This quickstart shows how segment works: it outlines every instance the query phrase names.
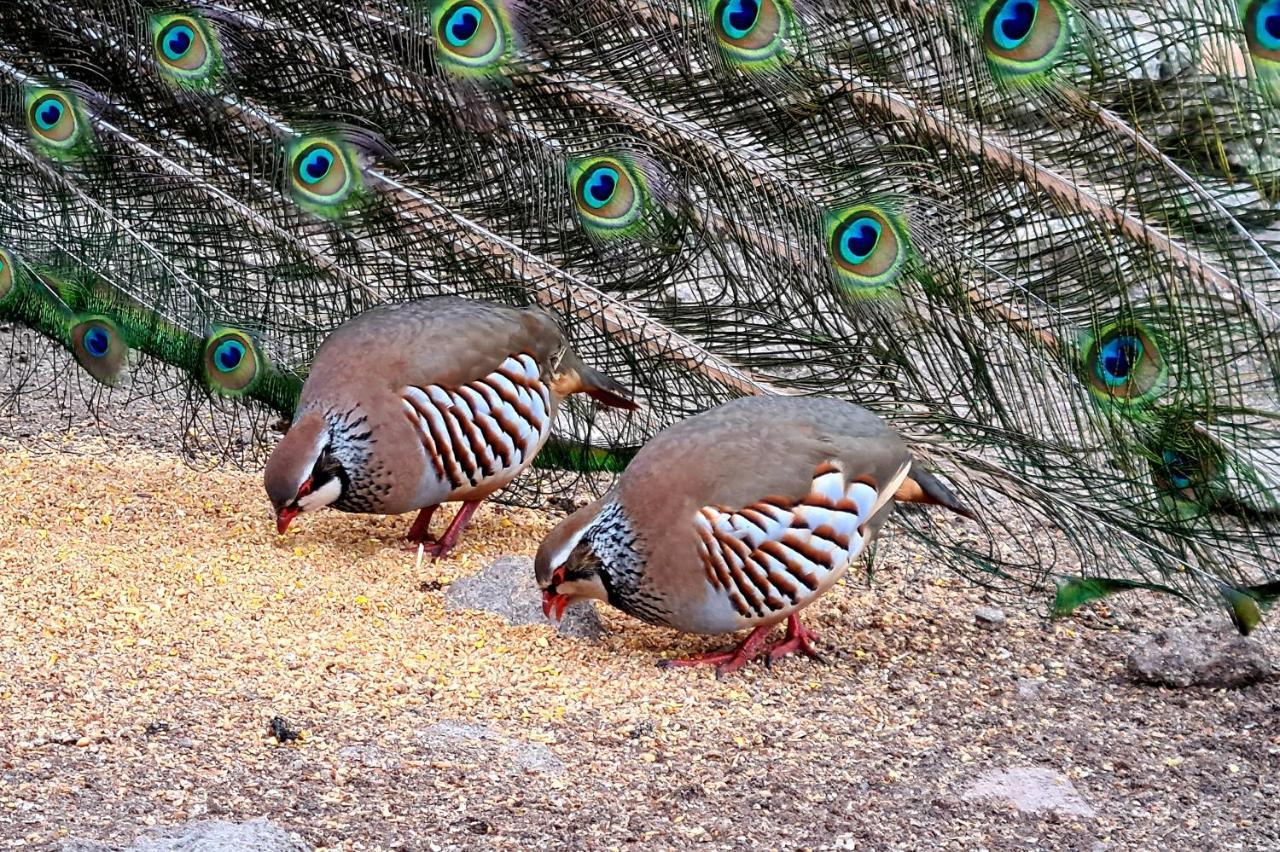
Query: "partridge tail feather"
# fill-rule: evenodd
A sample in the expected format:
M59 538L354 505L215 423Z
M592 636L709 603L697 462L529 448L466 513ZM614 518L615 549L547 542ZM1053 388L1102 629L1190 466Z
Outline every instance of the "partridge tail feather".
M976 516L944 483L923 467L918 462L914 462L907 477L899 487L894 496L898 502L903 502L941 506L950 510L963 517L976 520Z
M564 394L585 393L593 399L608 407L632 411L636 410L640 407L632 398L632 394L624 385L601 372L587 365L574 355L567 358L559 380L560 387Z

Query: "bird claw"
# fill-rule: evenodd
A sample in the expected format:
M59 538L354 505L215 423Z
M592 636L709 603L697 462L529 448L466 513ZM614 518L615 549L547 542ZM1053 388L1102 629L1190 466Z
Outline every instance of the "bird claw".
M429 553L429 548L437 542L436 536L429 534L421 538L417 538L410 536L405 537L403 548L411 552L417 552L420 548L427 549Z
M777 660L794 653L802 653L809 658L825 663L825 659L814 646L818 636L800 624L798 619L794 614L789 618L786 636L771 643L765 640L770 627L757 628L733 650L710 652L687 658L661 660L657 664L661 669L702 665L714 665L717 680L739 669L758 657L763 657L763 664L770 669Z
M453 548L453 544L445 541L438 541L434 540L422 544L424 552L434 558L442 558L448 554Z

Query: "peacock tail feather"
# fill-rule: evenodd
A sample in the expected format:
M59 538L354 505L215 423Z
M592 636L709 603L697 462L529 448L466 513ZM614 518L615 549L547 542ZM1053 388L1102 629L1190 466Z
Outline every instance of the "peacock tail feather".
M1223 601L1240 625L1257 624L1248 602L1269 597L1280 536L1280 147L1280 6L1273 0L1174 0L1156 14L1129 0L627 0L432 0L428 2L27 0L0 9L0 80L7 105L0 131L0 315L35 329L98 381L157 396L185 381L175 422L244 429L228 409L290 413L310 356L335 325L372 305L446 292L541 306L559 313L582 356L635 390L644 408L627 417L574 400L517 498L563 489L580 472L615 473L644 440L674 421L740 394L821 393L851 398L882 414L983 513L976 533L911 513L902 526L978 581L1015 589L1061 574L1058 605L1136 587Z

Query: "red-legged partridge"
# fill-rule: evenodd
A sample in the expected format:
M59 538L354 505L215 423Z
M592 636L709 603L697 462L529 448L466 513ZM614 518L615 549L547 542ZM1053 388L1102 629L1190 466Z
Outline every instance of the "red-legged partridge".
M581 391L612 407L636 408L623 387L579 361L554 319L539 309L519 309L456 297L438 297L372 309L341 325L321 344L303 388L293 423L268 460L264 479L281 534L297 514L329 506L347 512L391 514L420 510L409 535L439 557L454 545L479 502L509 483L530 464L548 436L562 399ZM438 542L429 533L430 517L440 503L462 500L463 505Z
M829 398L771 397L738 400L676 424L655 437L638 453L609 493L565 519L541 544L534 563L545 612L558 616L571 601L582 598L600 599L646 622L700 635L752 630L736 649L669 663L677 665L714 664L722 675L765 653L770 661L797 650L814 656L814 635L800 624L797 613L829 589L876 535L898 501L938 504L969 517L969 512L943 484L914 462L901 437L871 412L852 404ZM770 628L787 619L786 637L769 643Z

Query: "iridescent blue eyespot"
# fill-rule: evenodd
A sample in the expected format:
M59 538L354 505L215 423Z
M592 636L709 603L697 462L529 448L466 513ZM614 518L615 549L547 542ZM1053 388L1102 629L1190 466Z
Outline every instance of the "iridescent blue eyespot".
M1044 76L1065 57L1072 43L1072 13L1070 0L977 0L974 7L975 24L980 30L983 48L990 67L1004 83L1031 83L1045 80Z
M605 206L614 196L619 180L619 173L610 166L600 166L590 173L585 183L583 197L588 206L597 210Z
M47 131L53 129L65 114L65 108L62 102L55 95L48 95L37 102L33 110L38 128Z
M352 208L342 202L357 200L356 195L362 184L355 149L337 138L323 137L302 137L291 144L289 152L289 176L291 188L297 200L317 213L328 216L340 216Z
M305 156L300 166L300 175L307 184L314 184L324 179L329 173L332 168L334 160L332 153L325 148L316 148Z
M1129 335L1119 335L1108 340L1101 348L1096 364L1097 377L1111 387L1122 385L1129 380L1137 364L1141 361L1145 349L1140 338Z
M242 331L228 328L215 331L206 339L203 352L204 374L208 386L214 391L223 395L238 396L251 392L258 383L262 373L258 354L250 337Z
M741 39L748 35L758 22L760 13L760 8L758 0L731 0L724 6L721 16L721 24L726 35L733 39Z
M173 61L181 60L190 50L195 40L195 34L191 27L185 24L180 24L170 28L163 41L163 49L166 57Z
M150 20L153 51L157 69L166 82L182 88L212 92L220 89L220 79L224 70L217 33L217 27L199 16L182 14L154 15Z
M1149 327L1132 319L1126 319L1105 324L1095 332L1083 335L1080 349L1084 380L1099 399L1128 406L1145 405L1167 391L1168 367L1161 349L1160 340Z
M1006 50L1014 50L1022 44L1033 31L1038 12L1037 3L1032 0L1007 0L996 14L993 24L993 39L1000 48Z
M722 56L730 65L753 73L770 72L781 67L792 54L796 41L801 36L790 0L709 0L712 31Z
M1163 472L1169 483L1176 489L1186 489L1193 484L1192 472L1199 470L1202 466L1198 460L1179 452L1167 449L1162 452Z
M847 225L842 236L840 247L842 257L848 264L859 264L866 260L872 253L879 242L883 229L881 224L873 218L864 216Z
M1267 0L1258 7L1253 24L1253 36L1258 46L1267 51L1280 51L1280 0Z
M646 228L647 212L652 212L649 187L644 169L631 156L617 155L603 155L571 159L567 165L567 174L572 190L575 210L579 220L593 237L601 239L612 239L637 235Z
M232 339L224 341L216 347L213 360L217 369L223 372L232 372L242 363L246 353L245 347L240 341Z
M110 349L110 337L108 332L100 326L91 326L85 333L83 339L84 348L91 355L97 358L105 357Z
M34 140L43 152L58 158L67 158L82 152L89 134L80 119L81 114L74 95L69 92L49 89L37 89L28 92L23 99L27 123Z
M910 239L905 219L887 204L864 203L829 211L824 218L825 242L837 280L848 294L861 296L873 294L895 281L904 270L909 254Z
M482 23L482 12L473 6L467 5L456 8L447 19L446 26L447 39L454 47L463 47L474 38Z
M445 0L433 9L431 21L436 37L436 55L443 65L456 72L467 74L491 74L499 70L511 45L512 33L502 0Z
M1274 105L1280 106L1280 0L1239 0L1238 10L1252 66L1252 76L1264 95Z
M1266 55L1280 50L1280 0L1262 0L1261 3L1248 4L1244 10L1244 24L1250 48L1255 54L1262 51Z

